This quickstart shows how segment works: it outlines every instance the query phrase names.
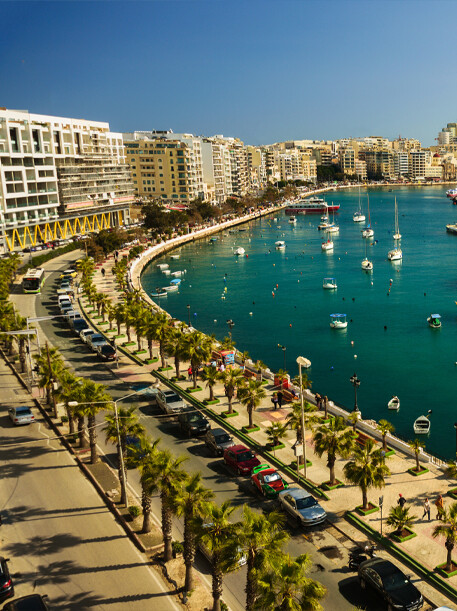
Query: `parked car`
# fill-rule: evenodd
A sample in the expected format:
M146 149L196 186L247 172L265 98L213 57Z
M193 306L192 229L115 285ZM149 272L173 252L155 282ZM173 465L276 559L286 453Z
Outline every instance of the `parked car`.
M79 334L82 341L87 344L90 336L96 333L97 332L93 329L89 327L86 329L81 330Z
M259 465L260 461L250 449L242 445L235 445L224 450L224 463L236 471L238 475L250 475L253 468Z
M47 605L45 600L46 596L42 596L38 594L33 594L25 596L10 601L3 606L3 611L49 611L49 606Z
M205 444L207 448L211 451L214 456L222 456L225 449L231 447L235 445L231 436L223 429L219 428L215 428L208 431L205 437Z
M72 322L78 319L83 319L81 313L77 310L71 309L66 312L66 322L71 326L72 326Z
M116 350L113 346L108 343L104 343L102 344L96 344L96 350L97 354L104 360L111 361L116 360L117 356Z
M281 491L288 489L289 485L281 476L278 471L267 464L262 464L253 468L252 472L251 481L255 489L268 498L276 498Z
M67 276L72 278L76 277L77 273L76 269L72 268L70 268L65 270L60 274L60 278L63 278Z
M424 602L423 598L419 590L411 583L410 578L406 575L390 561L380 558L372 558L361 563L358 570L359 581L362 590L368 585L384 598L388 605L389 609L404 611L415 611L419 609L423 606Z
M206 417L197 410L190 406L178 414L178 422L182 432L189 437L205 434L211 427L210 423Z
M156 402L163 412L170 414L179 413L187 405L182 397L173 391L169 390L161 391L163 390L158 390L156 397Z
M69 311L73 311L73 304L70 302L63 302L60 307L60 310L62 315L66 315Z
M89 326L87 322L84 318L81 317L73 319L70 319L70 325L71 327L77 335L79 335L81 331L89 329Z
M12 407L8 409L8 414L12 422L16 425L28 424L33 423L35 419L30 407L24 406L19 406L17 407Z
M98 333L90 334L87 340L87 345L94 351L96 351L98 345L107 344L107 342L105 338L102 334Z
M303 526L314 526L322 523L327 519L327 515L324 509L310 493L300 488L292 487L287 490L281 491L278 496L279 503L282 509L291 516L296 519L298 525Z
M14 585L10 575L8 564L9 559L0 557L0 602L14 596Z

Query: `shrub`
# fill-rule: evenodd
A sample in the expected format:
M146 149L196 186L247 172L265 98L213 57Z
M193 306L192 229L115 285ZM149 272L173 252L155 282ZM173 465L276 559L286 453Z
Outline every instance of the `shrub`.
M133 505L128 507L128 511L131 517L134 518L135 518L139 516L141 512L140 507L136 506L137 505Z

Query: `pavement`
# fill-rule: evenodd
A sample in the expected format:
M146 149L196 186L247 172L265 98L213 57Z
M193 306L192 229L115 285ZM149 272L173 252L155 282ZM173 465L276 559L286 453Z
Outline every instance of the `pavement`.
M444 494L457 484L446 477L441 469L432 463L426 465L430 472L414 477L407 470L415 466L415 459L398 451L395 455L386 460L391 472L384 489L369 491L369 500L378 506L380 495L384 497L383 512L383 535L392 530L386 524L386 518L391 507L395 506L401 493L406 499L411 513L415 518L412 528L417 536L398 545L411 556L431 571L446 560L446 551L443 537L432 538L433 528L437 523L434 501L439 494ZM335 526L354 541L362 541L366 538L343 518L346 510L354 510L362 501L361 491L355 485L348 484L327 493L331 500L322 502ZM266 387L267 395L254 414L254 423L261 428L249 436L263 447L267 440L265 429L273 422L284 422L291 408L288 404L276 411L272 410L271 396L274 389L272 384ZM116 374L129 382L151 382L151 372L158 368L160 362L149 365L138 366L122 354ZM319 458L314 452L312 432L308 430L306 434L307 457L313 464L307 471L308 479L318 485L329 479L325 456ZM99 266L93 279L99 291L105 292L115 302L118 298L111 270L114 261L109 257L103 264L106 274L103 278ZM288 430L284 449L276 450L276 456L286 464L290 464L294 459L292 446L295 442L295 433ZM449 604L449 599L424 582L420 582L420 589L437 606ZM240 414L230 419L230 424L240 429L248 423L247 410L235 400L233 406ZM222 384L217 384L214 389L215 395L220 402L210 407L219 413L227 410L227 402ZM381 515L379 511L360 519L377 531L381 531ZM431 521L422 518L424 501L427 497L432 504ZM346 460L338 459L336 466L336 476L344 482L343 470ZM206 388L192 395L202 401L208 398L209 392ZM447 579L451 585L457 589L457 576ZM189 381L179 383L184 390L190 386ZM445 506L449 507L453 500L445 496ZM181 363L181 371L185 372L189 364ZM140 272L141 265L136 265L137 277ZM135 350L138 346L130 346L129 350ZM405 573L411 573L410 568L405 568ZM132 329L132 339L136 337ZM118 343L125 341L119 338Z

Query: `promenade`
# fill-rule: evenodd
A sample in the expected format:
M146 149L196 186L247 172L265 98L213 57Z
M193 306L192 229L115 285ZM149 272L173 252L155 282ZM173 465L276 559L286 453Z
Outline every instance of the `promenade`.
M446 559L446 551L443 538L432 538L433 528L437 523L434 501L439 494L443 494L446 508L454 501L445 493L457 483L446 478L441 468L429 461L426 465L428 472L417 477L408 473L408 469L415 466L415 458L401 451L401 442L398 442L396 454L386 460L392 475L387 478L384 490L369 490L369 499L374 505L379 505L379 497L383 495L383 535L388 534L393 529L387 526L386 521L390 508L396 505L400 493L406 498L411 514L415 517L412 529L418 536L397 545L410 556L432 573L437 565L442 564ZM366 536L343 518L348 510L352 511L363 501L360 489L353 485L347 484L343 487L327 492L329 499L322 501L332 525L354 541L361 542L366 541ZM291 408L289 403L276 411L272 409L271 397L274 390L273 383L265 386L266 396L254 414L254 422L260 429L250 434L254 443L264 448L267 441L266 429L273 422L284 423ZM116 374L129 382L140 381L151 382L151 376L161 363L139 365L122 354ZM307 470L308 479L318 486L329 478L325 455L320 459L314 452L312 433L309 429L306 433L307 458L313 463ZM100 265L93 279L99 291L104 292L115 302L118 298L111 269L114 262L111 257L102 264L106 272L103 278ZM449 604L449 598L414 575L413 582L420 582L420 587L425 596L437 606ZM275 452L275 456L287 466L294 460L292 446L295 442L295 433L289 430L283 442L285 447ZM240 413L229 420L230 425L240 429L248 423L247 410L234 399L233 408ZM218 414L228 409L223 387L219 382L214 389L214 393L219 402L210 408ZM359 516L362 522L376 531L381 532L381 512L377 511L366 516ZM139 278L143 264L142 259L134 262L131 271L131 280L136 289L139 285ZM432 504L431 521L422 518L424 502L427 497ZM209 390L200 382L203 389L191 395L202 402L209 397ZM337 478L344 482L343 470L346 460L337 459L336 470ZM446 581L457 589L457 576L452 576ZM178 384L184 392L190 385L187 380ZM372 427L372 423L361 422L360 426L365 430ZM148 260L157 255L155 249L147 254ZM186 371L188 364L182 362L180 371ZM421 464L428 460L428 455L421 455ZM132 349L132 353L138 346L131 346L122 350ZM411 573L410 567L403 567L407 574ZM308 400L313 401L313 394L309 393ZM395 564L402 565L398 559L394 559ZM389 447L393 440L388 436ZM174 376L174 370L167 375Z

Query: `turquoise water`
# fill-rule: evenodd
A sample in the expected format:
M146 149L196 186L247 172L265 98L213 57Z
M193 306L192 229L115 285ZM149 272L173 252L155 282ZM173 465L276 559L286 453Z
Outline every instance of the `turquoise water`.
M274 371L284 366L284 353L277 343L285 346L286 368L293 375L297 374L296 356L301 355L313 361L308 373L315 390L351 410L354 403L354 390L349 379L355 371L361 382L358 392L358 403L364 418L386 418L393 423L398 434L407 440L414 437L412 426L416 417L432 409L430 436L424 438L428 450L447 458L455 456L455 439L457 368L457 273L457 237L446 233L446 224L457 222L457 208L446 197L444 187L404 188L390 192L386 189L370 190L370 208L374 239L366 240L361 237L362 224L353 222L352 215L358 204L358 190L333 193L326 200L341 203L340 213L334 217L340 226L340 235L333 235L334 253L321 252L322 232L316 230L321 216L298 216L296 226L290 225L284 212L246 224L246 231L220 235L215 243L205 240L182 247L180 261L164 257L172 271L186 269L179 291L161 299L161 304L170 314L187 322L189 310L192 325L220 339L228 335L227 319L235 322L232 333L238 349L248 351L253 359L261 359ZM394 196L398 203L403 262L394 264L387 260L387 251L393 247ZM169 280L156 267L157 260L147 268L142 277L143 286L149 294L155 287L169 285ZM329 325L329 315L334 312L346 312L349 322L347 330L332 330ZM360 269L366 245L375 269L371 275ZM428 327L427 318L431 313L441 313L443 326L439 331ZM322 283L325 276L334 276L339 284L336 291L323 290ZM386 405L392 395L398 395L402 404L399 412L388 411ZM241 245L245 248L247 257L234 257L233 250ZM286 251L275 251L274 242L280 239L286 242ZM363 209L367 213L367 195L362 193Z

